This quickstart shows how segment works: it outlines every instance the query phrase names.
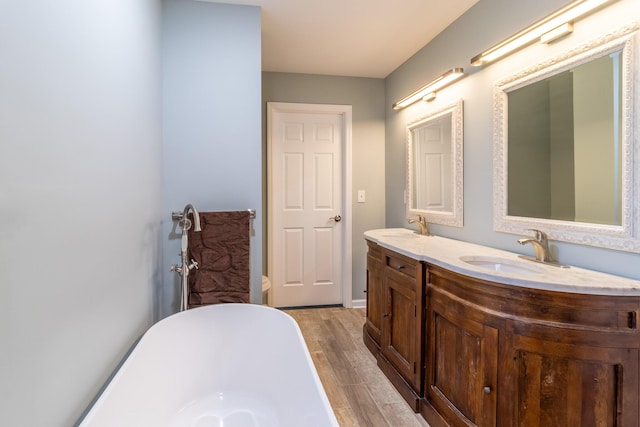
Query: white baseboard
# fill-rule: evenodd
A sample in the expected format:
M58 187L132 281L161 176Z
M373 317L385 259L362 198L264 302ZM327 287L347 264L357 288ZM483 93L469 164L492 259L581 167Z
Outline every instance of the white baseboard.
M366 308L366 299L361 299L359 300L352 300L352 308Z

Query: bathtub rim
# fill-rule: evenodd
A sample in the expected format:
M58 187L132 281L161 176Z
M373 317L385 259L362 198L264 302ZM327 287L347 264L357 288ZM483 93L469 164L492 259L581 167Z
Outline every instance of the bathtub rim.
M160 320L149 327L134 343L83 413L73 427L81 427L88 426L94 418L102 405L117 384L119 378L125 373L126 369L140 350L140 344L146 335L153 329L166 322L173 320L179 316L187 316L201 310L228 310L241 308L243 310L271 311L284 318L292 324L297 338L302 345L302 350L306 363L310 368L310 372L316 390L319 396L321 405L331 422L331 427L339 427L335 413L329 401L326 391L323 386L303 335L297 322L291 315L279 309L263 305L250 303L225 303L198 307L175 313Z

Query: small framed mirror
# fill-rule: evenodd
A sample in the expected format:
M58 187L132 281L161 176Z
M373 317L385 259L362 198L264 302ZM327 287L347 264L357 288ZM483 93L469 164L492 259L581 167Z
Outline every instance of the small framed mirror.
M462 227L463 223L463 101L459 100L455 103L442 108L407 124L407 217L422 215L431 223Z
M544 230L552 239L587 245L640 253L639 214L639 169L637 136L636 90L634 86L634 47L636 43L638 23L614 31L500 81L494 86L494 230L516 234L526 234L526 229L535 228Z

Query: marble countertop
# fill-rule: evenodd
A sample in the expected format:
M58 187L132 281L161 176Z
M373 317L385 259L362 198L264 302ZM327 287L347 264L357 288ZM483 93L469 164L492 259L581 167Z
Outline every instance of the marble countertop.
M412 230L401 228L371 230L364 233L366 239L414 259L427 262L467 276L516 286L574 293L601 295L640 295L640 281L572 266L565 268L524 260L514 253L471 243L435 236L422 236ZM488 262L495 261L505 265L507 270L513 265L515 271L498 271L487 266L475 265L464 261L463 259Z

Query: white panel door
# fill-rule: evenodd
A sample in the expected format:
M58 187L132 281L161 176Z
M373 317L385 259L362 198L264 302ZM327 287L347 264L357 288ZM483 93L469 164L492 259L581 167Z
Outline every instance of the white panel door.
M270 305L280 307L340 304L343 298L341 280L342 276L343 216L343 196L342 149L344 129L344 115L337 113L288 112L273 110L270 115L269 144L269 222L269 273L272 285Z

